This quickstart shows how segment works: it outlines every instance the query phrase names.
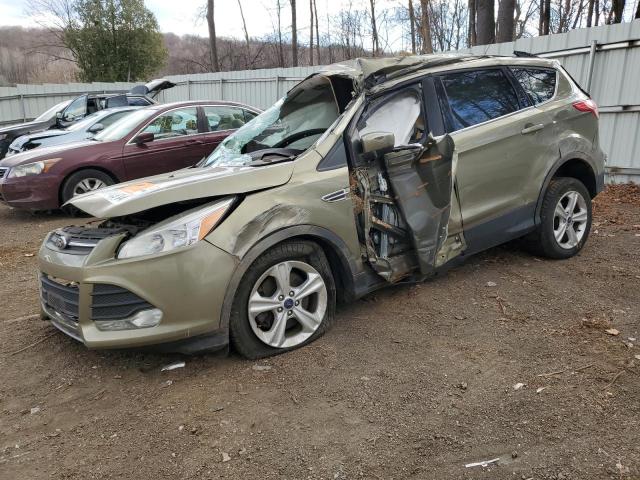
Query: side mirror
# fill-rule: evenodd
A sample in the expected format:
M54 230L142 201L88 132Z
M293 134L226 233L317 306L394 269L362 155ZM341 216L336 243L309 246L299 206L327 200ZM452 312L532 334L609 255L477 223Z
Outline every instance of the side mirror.
M87 129L88 132L91 133L97 133L103 130L104 129L104 125L100 123L96 123Z
M394 149L395 141L395 134L388 132L371 132L363 135L361 139L363 154L376 153L384 154Z
M154 133L150 132L143 132L145 133L141 133L135 137L134 141L136 145L140 146L146 143L152 142L154 139Z
M56 117L57 119L61 119L63 118L63 114L61 111L56 113Z

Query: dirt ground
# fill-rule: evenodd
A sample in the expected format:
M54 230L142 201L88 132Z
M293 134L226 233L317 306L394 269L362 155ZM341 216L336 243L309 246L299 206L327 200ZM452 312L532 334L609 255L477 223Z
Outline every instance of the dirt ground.
M338 309L338 319L330 333L304 349L259 362L213 356L187 357L185 368L162 373L160 368L182 357L147 353L90 351L37 318L36 252L46 231L72 222L63 216L36 215L0 208L0 479L216 479L344 479L348 478L397 479L640 479L640 189L625 186L610 189L596 200L593 233L582 254L566 262L536 259L513 245L494 248L428 283L390 288ZM465 464L495 459L491 465L465 468Z

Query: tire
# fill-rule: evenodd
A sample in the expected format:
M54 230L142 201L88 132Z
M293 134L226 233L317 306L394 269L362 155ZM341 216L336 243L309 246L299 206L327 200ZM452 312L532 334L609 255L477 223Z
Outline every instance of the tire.
M244 275L234 298L230 316L230 340L238 353L247 358L254 359L275 355L304 346L324 334L333 322L335 314L336 296L335 283L329 263L321 247L311 241L288 241L275 246L257 258ZM281 280L275 280L277 274Z
M543 199L540 213L541 221L537 230L527 237L529 248L532 252L538 255L554 259L566 259L574 256L582 249L588 238L592 222L592 208L590 195L583 183L576 179L567 177L559 177L551 180ZM575 198L573 211L569 212L571 206L570 202Z
M61 190L61 205L63 205L75 196L81 193L85 193L109 186L116 183L110 175L102 171L94 169L84 169L74 173L67 178ZM75 207L69 205L61 208L65 213L76 216L81 212Z

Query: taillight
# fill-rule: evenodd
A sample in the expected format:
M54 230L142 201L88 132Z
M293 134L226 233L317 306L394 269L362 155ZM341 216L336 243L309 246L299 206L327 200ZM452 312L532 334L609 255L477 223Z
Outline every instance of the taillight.
M595 101L591 99L587 99L573 103L573 107L582 112L589 112L593 114L597 118L599 118L599 114L598 107Z

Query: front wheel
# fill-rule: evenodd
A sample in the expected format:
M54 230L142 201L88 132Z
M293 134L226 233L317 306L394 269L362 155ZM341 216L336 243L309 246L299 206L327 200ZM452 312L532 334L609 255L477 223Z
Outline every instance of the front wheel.
M74 197L82 194L89 193L114 184L115 183L112 177L103 171L92 169L85 169L74 173L66 180L62 188L61 194L62 206ZM77 215L79 212L75 207L68 205L62 208L67 214Z
M541 222L537 230L529 238L535 253L551 258L558 259L570 258L578 253L583 247L588 237L592 222L592 207L589 193L583 183L576 179L565 177L560 177L552 180L545 194L541 210Z
M277 245L260 256L246 272L235 296L230 319L230 333L232 342L237 351L245 357L253 359L274 355L306 345L324 333L332 322L335 314L336 294L334 281L329 263L323 251L317 244L307 241L292 241Z

